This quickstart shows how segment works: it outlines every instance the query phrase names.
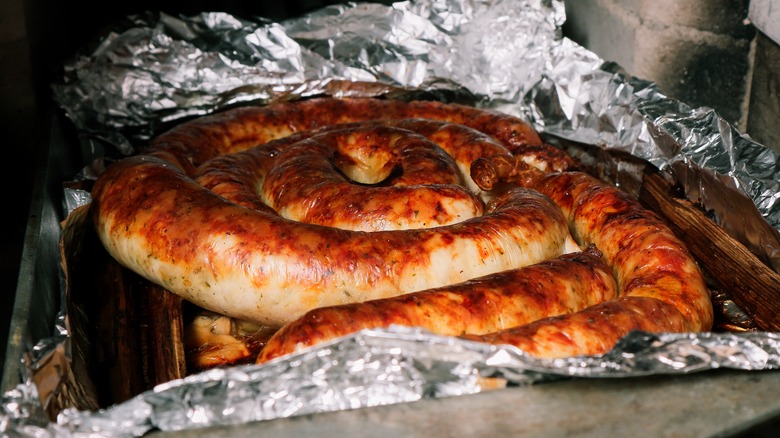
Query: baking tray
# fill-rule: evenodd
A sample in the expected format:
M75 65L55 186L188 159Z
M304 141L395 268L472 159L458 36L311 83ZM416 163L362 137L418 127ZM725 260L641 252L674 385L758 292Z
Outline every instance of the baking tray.
M17 282L14 305L11 317L2 377L2 389L3 393L15 387L22 379L22 356L40 340L54 335L56 316L60 309L59 241L60 233L60 223L64 217L62 205L63 197L62 183L75 175L82 160L80 152L74 148L75 135L72 131L65 133L71 125L51 107L45 111L43 128L46 134L41 136L45 144L38 146L39 153L34 170L35 174Z
M604 436L641 434L647 436L735 436L770 432L780 419L780 371L750 372L716 370L688 375L609 379L581 379L502 389L474 395L424 400L411 403L322 414L307 415L236 426L163 433L172 436L300 436L311 434L324 437L363 436L367 437L402 436L444 437L449 436ZM21 382L23 370L20 358L39 340L53 335L55 318L60 308L60 284L58 246L62 213L62 182L72 179L90 153L81 147L67 120L52 110L49 119L47 140L38 163L23 251L3 373L2 391L7 392Z

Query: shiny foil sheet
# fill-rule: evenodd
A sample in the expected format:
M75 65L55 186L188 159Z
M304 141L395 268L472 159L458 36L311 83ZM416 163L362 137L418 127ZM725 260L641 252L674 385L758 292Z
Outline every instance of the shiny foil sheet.
M97 49L67 65L63 81L53 86L56 99L97 157L78 178L93 178L105 161L131 154L147 140L176 122L236 105L273 102L323 94L339 96L432 96L497 109L524 117L547 135L631 153L665 170L681 184L690 199L703 205L717 222L778 270L780 263L778 187L780 181L777 154L747 138L709 109L693 109L662 94L652 83L624 75L618 66L604 61L560 34L565 17L563 2L553 0L434 0L397 3L393 5L353 4L328 7L300 18L277 23L211 12L185 18L154 14L131 17L129 26L106 35ZM780 339L776 334L751 332L718 334L629 335L607 355L557 360L533 359L513 347L492 346L400 327L362 332L261 366L252 365L212 370L163 385L104 411L64 410L54 424L45 419L34 375L60 355L70 354L65 323L57 336L42 341L26 359L30 379L1 397L0 430L20 436L138 436L153 430L181 430L475 393L503 385L521 385L572 377L625 377L696 372L720 368L763 370L780 368ZM74 183L63 201L68 211L89 201L89 194ZM68 378L68 367L51 367L62 373Z
M714 369L764 370L780 368L780 336L774 333L708 334L652 334L636 332L629 335L611 352L603 356L581 357L551 360L532 358L512 346L496 346L435 335L417 329L393 326L387 329L363 331L263 365L246 365L208 371L161 385L122 404L97 412L66 410L61 413L56 424L40 424L27 419L15 430L24 436L102 436L133 437L153 430L174 431L218 425L228 425L308 414L415 401L421 399L471 394L496 387L490 380L521 385L572 377L603 378L634 377L655 374L681 374ZM23 406L21 389L3 398L6 415L18 415Z

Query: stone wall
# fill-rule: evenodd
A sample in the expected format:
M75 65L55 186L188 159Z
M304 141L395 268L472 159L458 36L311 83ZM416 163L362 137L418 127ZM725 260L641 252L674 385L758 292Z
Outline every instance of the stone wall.
M578 0L566 2L567 12L566 35L607 60L616 62L632 75L656 82L664 93L696 107L705 106L716 109L724 118L741 127L745 127L746 105L750 81L751 46L755 32L747 20L748 4L746 0Z
M754 139L780 152L780 127L778 123L780 117L780 0L752 0L750 6L749 17L758 29L755 45L752 80L750 90L746 130Z
M721 115L755 140L780 152L780 32L780 0L655 0L571 0L566 2L567 22L564 28L565 34L607 60L616 62L632 75L655 82L668 95L696 107L704 106L713 108Z
M780 152L780 101L780 53L780 46L774 41L762 33L757 33L754 68L750 93L746 131L755 140Z

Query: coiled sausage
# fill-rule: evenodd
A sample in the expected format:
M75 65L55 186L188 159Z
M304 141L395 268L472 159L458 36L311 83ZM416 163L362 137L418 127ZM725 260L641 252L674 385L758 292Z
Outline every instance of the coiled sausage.
M250 179L256 183L262 179L250 165L238 168L235 176L224 177L219 164L210 168L209 160L230 153L237 153L305 129L319 130L338 124L365 120L428 117L442 121L458 122L496 137L489 147L518 152L529 142L538 143L538 135L526 124L516 118L461 106L427 102L406 102L368 99L321 99L257 108L242 108L183 124L155 139L144 153L112 164L95 183L91 208L98 235L112 257L144 277L208 310L264 324L278 326L293 320L312 308L386 297L441 286L541 261L574 249L566 223L559 209L546 196L514 186L497 192L483 208L484 213L459 222L436 227L368 232L342 229L283 218L251 192L257 188L251 182L249 191L239 188ZM298 133L295 141L281 140L270 147L259 146L258 162L284 163L285 151L311 135ZM428 124L430 139L456 138L461 130ZM469 150L453 151L457 168L468 168L474 158ZM568 166L570 162L553 153L544 167ZM272 166L260 173L296 175ZM270 197L279 197L279 189L270 178ZM300 199L298 191L291 198Z

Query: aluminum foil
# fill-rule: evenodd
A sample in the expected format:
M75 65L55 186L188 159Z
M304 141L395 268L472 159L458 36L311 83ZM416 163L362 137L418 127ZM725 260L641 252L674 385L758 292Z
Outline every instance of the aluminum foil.
M605 62L560 34L565 17L563 2L555 0L421 0L386 5L352 4L328 7L301 18L277 23L210 12L186 18L154 13L131 18L131 26L105 36L95 51L83 54L66 67L63 81L53 86L56 99L100 160L132 154L155 134L184 119L241 104L271 102L317 95L420 95L459 100L520 115L550 135L632 153L671 173L683 186L690 198L703 204L724 227L778 269L780 215L777 154L743 136L710 109L693 109L662 94L652 83L624 75L618 66ZM209 371L171 382L107 410L62 410L55 423L46 420L32 376L2 398L0 430L21 436L138 436L155 429L178 430L473 393L487 389L486 378L520 385L567 377L628 377L652 374L676 374L720 368L751 370L777 369L780 365L778 337L772 333L650 335L634 332L607 355L550 361L530 358L514 348L491 346L395 326L389 330L367 331L268 364ZM89 201L88 192L76 187L64 201L68 210ZM63 343L42 341L37 357L44 357ZM733 206L751 207L747 215ZM734 210L746 218L733 221Z
M373 95L418 91L466 95L475 104L526 117L541 131L570 140L628 152L670 172L683 186L689 199L702 205L719 225L770 265L780 271L780 157L774 151L750 140L709 108L692 108L663 94L653 83L625 75L615 64L605 61L560 34L565 17L563 1L541 0L430 0L396 3L392 7L368 3L330 6L298 19L278 23L243 19L223 13L205 13L189 18L160 14L132 17L133 27L107 35L97 49L67 65L63 82L53 86L56 100L85 136L120 155L131 155L143 142L178 121L240 104L261 103L319 95Z
M69 409L61 413L56 424L25 424L19 432L31 436L140 436L152 430L175 431L218 425L231 425L300 415L415 401L421 399L473 394L484 390L488 378L516 385L524 385L571 377L614 378L661 374L682 374L722 368L745 370L780 369L780 337L776 334L753 333L704 335L631 333L607 355L550 360L534 358L511 346L496 346L436 335L413 328L394 326L383 330L368 330L262 365L249 365L212 370L161 385L122 404L96 412L85 412ZM5 406L18 393L5 396Z

